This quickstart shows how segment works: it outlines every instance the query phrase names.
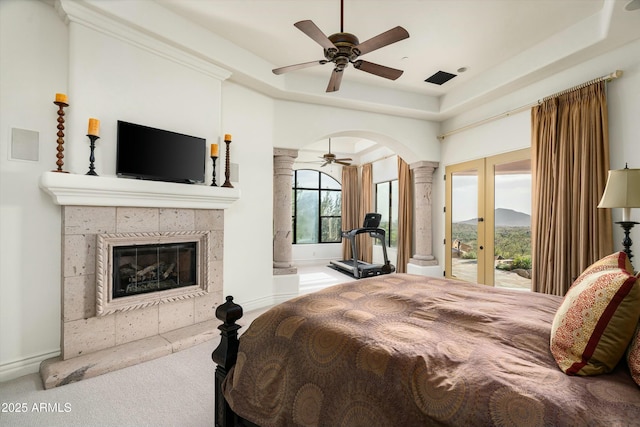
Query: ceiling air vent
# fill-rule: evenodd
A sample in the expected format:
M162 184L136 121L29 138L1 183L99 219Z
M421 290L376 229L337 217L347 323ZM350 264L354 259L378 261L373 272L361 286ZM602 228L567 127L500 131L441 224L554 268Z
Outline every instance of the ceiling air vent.
M426 79L425 82L432 83L437 85L441 85L445 83L455 77L456 77L456 75L442 71L439 71L434 74Z

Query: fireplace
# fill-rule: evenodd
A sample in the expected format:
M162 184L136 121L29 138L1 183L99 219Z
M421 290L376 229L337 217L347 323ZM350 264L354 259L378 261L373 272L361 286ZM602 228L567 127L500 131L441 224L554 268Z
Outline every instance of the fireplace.
M140 245L128 245L113 248L112 288L111 297L115 299L134 295L161 291L195 285L197 283L196 276L197 242L190 242L186 243L175 243Z
M209 251L211 231L185 231L183 232L158 232L102 234L97 236L97 256L96 277L97 288L96 315L101 316L204 295L209 292L209 279L212 275Z
M177 184L47 172L41 177L41 186L62 207L62 297L61 356L42 361L40 369L45 389L80 380L173 353L213 338L218 324L214 308L223 301L224 210L239 198L239 189Z

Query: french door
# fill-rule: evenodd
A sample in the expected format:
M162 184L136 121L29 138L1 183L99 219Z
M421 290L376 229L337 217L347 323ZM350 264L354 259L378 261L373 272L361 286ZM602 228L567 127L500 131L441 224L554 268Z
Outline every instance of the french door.
M530 289L531 251L531 173L530 150L526 149L449 166L446 169L446 201L445 276L456 279L499 287Z

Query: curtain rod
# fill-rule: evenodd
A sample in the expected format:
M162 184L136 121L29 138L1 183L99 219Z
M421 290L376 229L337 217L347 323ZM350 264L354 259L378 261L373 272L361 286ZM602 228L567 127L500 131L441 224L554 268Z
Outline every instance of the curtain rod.
M470 124L439 135L436 137L441 141L447 137L460 132L512 115L531 108L548 100L585 87L597 82L604 81L609 82L622 76L624 72L621 70L617 70L608 74L588 81L583 83L545 97L537 101L508 111Z

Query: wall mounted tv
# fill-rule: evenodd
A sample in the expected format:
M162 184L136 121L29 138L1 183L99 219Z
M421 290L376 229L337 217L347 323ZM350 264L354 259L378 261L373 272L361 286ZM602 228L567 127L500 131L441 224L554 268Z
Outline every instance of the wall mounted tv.
M118 120L117 129L117 145L116 174L121 177L185 183L193 183L204 182L206 150L206 139L149 127Z

